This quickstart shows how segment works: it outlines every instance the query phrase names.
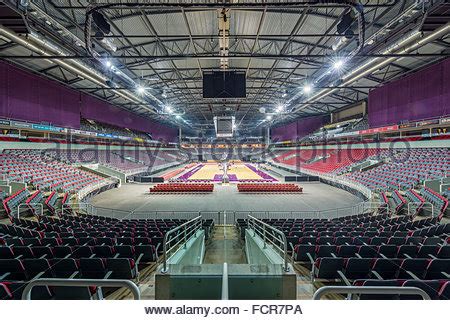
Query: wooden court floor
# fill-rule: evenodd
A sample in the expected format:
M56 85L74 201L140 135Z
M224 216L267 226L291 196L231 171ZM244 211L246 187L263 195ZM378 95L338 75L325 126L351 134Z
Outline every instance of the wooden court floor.
M202 168L190 177L189 180L213 180L215 175L225 173L220 168L219 164L205 164ZM228 170L228 174L235 174L238 179L241 180L251 179L254 180L263 180L263 178L249 168L244 164L235 164Z

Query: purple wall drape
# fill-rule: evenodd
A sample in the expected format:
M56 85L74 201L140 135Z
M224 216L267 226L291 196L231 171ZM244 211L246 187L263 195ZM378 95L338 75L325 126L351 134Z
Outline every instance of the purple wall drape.
M176 141L178 132L176 128L169 127L151 120L144 118L95 98L64 86L56 82L22 70L4 62L0 62L0 117L40 123L44 122L59 126L78 129L80 125L80 116L89 119L131 129L152 133L154 139L160 139L170 142Z
M393 124L397 124L402 121L411 121L448 115L450 114L450 58L410 75L404 78L385 85L379 88L372 90L369 94L368 111L370 127L378 127Z
M121 109L88 95L82 95L81 116L88 119L96 120L113 125L150 133L152 134L153 139L157 140L161 139L170 142L176 141L178 132L176 128L169 127L131 113L125 110Z
M317 116L315 117L300 119L291 123L277 127L271 129L271 137L272 141L282 141L293 140L301 138L313 132L317 129L326 124L329 116Z
M278 127L272 128L271 133L271 137L273 141L278 141L295 140L297 137L297 121Z
M37 122L46 122L62 126L74 128L79 128L80 124L80 95L75 91L60 85L56 82L42 78L21 70L0 61L0 116L7 118Z

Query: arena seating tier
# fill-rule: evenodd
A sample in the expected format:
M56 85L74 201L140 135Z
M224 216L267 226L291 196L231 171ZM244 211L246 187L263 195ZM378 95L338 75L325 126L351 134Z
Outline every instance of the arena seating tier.
M425 198L425 200L431 203L439 210L440 214L444 214L446 211L448 207L449 203L448 199L447 199L443 196L429 188L425 187L423 187L420 191L421 195Z
M405 195L409 202L409 204L412 204L412 207L415 208L415 213L416 215L420 214L422 210L424 207L426 201L425 200L422 196L415 191L416 190L411 189L411 190L406 191Z
M399 212L403 209L407 209L406 206L407 206L407 202L401 194L396 190L394 190L394 192L392 194L392 198L394 202L396 207L395 210L396 213L401 213Z
M55 208L57 200L59 196L59 195L56 191L52 191L45 201L45 204L52 214L54 214L56 208Z
M22 219L15 219L13 225L0 224L0 298L20 299L22 291L26 283L37 276L49 278L130 279L136 279L139 273L139 268L149 263L154 263L162 249L161 246L165 233L184 222L178 219L154 220L120 220L96 216L62 216L61 218L47 217L42 217L39 222ZM43 290L33 290L33 299L88 299L98 292L98 288L82 289L67 288L61 289L50 287Z
M377 154L377 149L322 149L318 150L302 149L301 150L281 151L281 154L276 155L273 159L274 162L290 166L295 166L304 169L326 173L330 173L353 164L356 162L366 159Z
M424 149L402 149L393 151L391 155L385 159L385 164L370 170L363 172L354 172L346 177L360 183L373 190L380 190L384 191L395 190L408 190L417 185L424 180L437 179L447 176L450 171L450 149L436 148Z
M42 192L39 190L38 190L34 192L25 202L29 209L34 213L37 211L35 210L40 210L39 206L42 202L44 198L43 192Z
M99 183L102 179L97 175L84 171L78 169L66 164L54 160L50 160L42 158L38 150L27 150L20 149L16 150L7 150L0 154L0 174L6 177L9 181L24 182L42 190L59 190L76 192L91 184Z
M24 188L20 190L8 197L3 200L3 204L4 208L8 214L9 214L15 211L19 206L22 203L28 198L30 193L29 192L26 188Z
M346 285L366 285L373 282L379 281L389 286L410 286L413 282L421 288L433 281L432 290L425 290L434 299L450 299L447 295L450 267L450 224L439 224L439 218L430 218L412 221L410 216L392 218L387 214L377 215L364 214L356 216L349 216L331 220L323 219L268 219L262 220L285 233L294 262L309 266L314 280L340 282ZM245 228L247 224L244 219L238 222L239 228ZM371 295L369 299L378 299Z
M119 136L132 137L147 140L151 139L150 135L146 133L134 130L127 129L97 121L90 120L81 118L80 123L82 130L101 133L110 134Z

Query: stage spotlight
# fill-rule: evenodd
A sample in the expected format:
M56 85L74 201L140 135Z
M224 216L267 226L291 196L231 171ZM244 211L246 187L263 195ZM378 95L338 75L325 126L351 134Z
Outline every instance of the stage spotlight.
M170 106L166 106L166 108L165 108L167 113L172 113L173 111L173 110Z
M181 119L181 116L180 115L176 115L176 119Z
M269 114L266 118L266 120L270 121L271 119L272 121L272 116L270 115Z
M277 112L279 113L283 111L284 110L284 106L282 105L278 105L276 109Z

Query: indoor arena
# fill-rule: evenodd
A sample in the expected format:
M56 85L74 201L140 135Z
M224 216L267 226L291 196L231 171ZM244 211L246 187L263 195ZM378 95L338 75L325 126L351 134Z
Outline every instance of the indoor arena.
M35 309L52 319L60 319L69 308L79 317L100 316L115 318L131 317L136 307L155 318L232 316L238 318L305 316L311 318L341 316L356 320L370 310L344 300L364 300L377 317L396 316L416 319L445 313L445 302L427 305L418 312L409 300L446 300L450 299L450 2L443 0L326 0L320 1L260 0L169 0L129 1L11 0L0 1L0 298L2 315L16 317L36 316ZM22 308L12 300L33 300L33 308ZM79 300L107 300L109 304L82 304ZM145 300L145 305L131 304L131 300ZM53 306L47 302L54 300L66 300Z

